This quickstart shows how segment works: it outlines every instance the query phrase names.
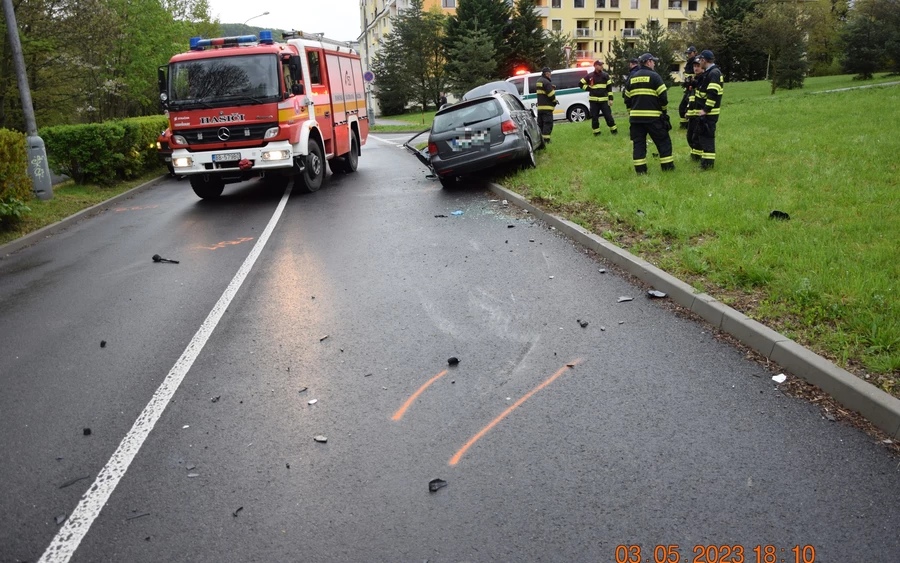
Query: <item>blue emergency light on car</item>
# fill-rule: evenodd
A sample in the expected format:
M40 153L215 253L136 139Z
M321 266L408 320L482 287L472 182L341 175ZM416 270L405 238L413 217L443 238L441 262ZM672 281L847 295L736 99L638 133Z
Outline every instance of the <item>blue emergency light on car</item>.
M220 47L235 46L243 44L257 43L259 39L254 35L247 35L243 36L229 37L209 39L203 39L199 37L190 38L190 50L203 50L207 47ZM271 32L268 32L270 39L271 37Z
M268 44L270 45L274 43L273 37L272 36L272 32L269 30L261 30L259 34L259 42L262 44Z

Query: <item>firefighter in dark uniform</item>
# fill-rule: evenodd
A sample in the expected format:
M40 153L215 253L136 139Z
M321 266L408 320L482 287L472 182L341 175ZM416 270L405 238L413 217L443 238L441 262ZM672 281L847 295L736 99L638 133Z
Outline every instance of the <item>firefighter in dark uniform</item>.
M683 129L688 127L688 118L686 114L688 109L688 104L689 88L693 83L694 71L693 62L697 54L695 46L689 46L685 53L686 61L683 73L684 80L683 81L684 95L679 106L680 126Z
M704 71L701 85L696 91L696 102L699 106L698 116L699 124L699 141L702 148L701 161L701 169L708 170L714 167L716 155L715 146L715 135L720 111L724 85L724 80L721 72L715 63L714 54L709 50L704 50L699 55L701 66Z
M629 71L626 77L624 84L627 84L628 80L636 71L640 69L640 64L638 58L633 58L628 61L629 67ZM624 91L625 89L623 85L621 91L624 101ZM630 116L630 110L626 105L626 111Z
M627 79L624 97L626 105L629 109L630 134L633 145L633 163L637 174L647 174L647 136L650 136L657 148L662 170L666 171L675 170L672 143L669 134L670 125L667 114L668 104L667 89L661 77L654 70L658 59L648 52L639 57L640 68Z
M688 120L687 135L686 134L688 144L691 149L691 159L697 161L701 161L702 147L699 140L699 108L696 95L697 89L702 85L703 75L703 71L699 56L696 56L691 62L693 69L693 75L687 75L686 82L688 85L688 105L685 113Z
M537 117L544 143L550 143L553 126L553 113L555 106L559 104L555 94L555 87L550 80L551 70L549 67L544 67L536 83L537 105Z
M580 86L582 90L588 90L593 134L600 135L599 116L602 114L610 131L614 135L618 133L616 124L612 116L611 107L613 103L612 81L608 73L603 70L603 62L597 59L594 63L594 72L581 79Z

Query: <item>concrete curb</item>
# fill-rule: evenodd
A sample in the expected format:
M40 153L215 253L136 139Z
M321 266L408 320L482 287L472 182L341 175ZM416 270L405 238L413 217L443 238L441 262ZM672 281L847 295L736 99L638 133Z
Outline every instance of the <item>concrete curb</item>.
M673 301L690 310L714 326L728 333L744 344L801 378L821 388L846 407L858 412L873 424L894 438L900 438L900 400L859 378L784 336L709 296L698 292L691 286L578 225L537 208L520 195L491 182L490 190L522 208L565 235L653 287L668 294Z
M30 246L67 228L81 220L100 212L117 203L135 196L150 189L169 177L167 175L163 175L120 194L112 198L80 211L53 224L45 226L22 237L0 246L0 260L21 249Z

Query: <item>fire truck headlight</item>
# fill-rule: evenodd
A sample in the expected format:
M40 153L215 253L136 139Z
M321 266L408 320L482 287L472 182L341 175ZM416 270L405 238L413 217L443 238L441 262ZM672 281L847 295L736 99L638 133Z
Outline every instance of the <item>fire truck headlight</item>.
M271 151L267 151L262 153L262 161L270 161L285 160L290 158L290 152L285 150L275 150Z
M174 144L183 145L188 145L188 144L185 138L181 135L173 135L172 137L172 141Z
M273 138L277 136L279 132L279 128L277 127L272 127L274 128L270 128L265 132L264 137L264 139L268 139Z
M181 157L173 159L173 167L188 167L192 166L192 157Z
M157 150L161 150L161 144L158 140L156 143L156 146Z

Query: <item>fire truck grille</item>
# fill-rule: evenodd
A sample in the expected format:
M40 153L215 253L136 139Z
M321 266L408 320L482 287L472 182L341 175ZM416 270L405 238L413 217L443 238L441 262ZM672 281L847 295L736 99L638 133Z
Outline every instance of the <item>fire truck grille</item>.
M221 125L213 127L179 131L178 134L184 136L190 146L227 142L236 142L258 140L263 140L265 132L272 127L277 127L277 123L253 123L249 124Z

